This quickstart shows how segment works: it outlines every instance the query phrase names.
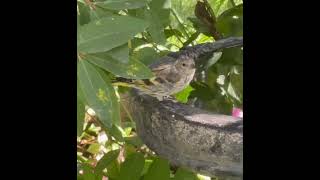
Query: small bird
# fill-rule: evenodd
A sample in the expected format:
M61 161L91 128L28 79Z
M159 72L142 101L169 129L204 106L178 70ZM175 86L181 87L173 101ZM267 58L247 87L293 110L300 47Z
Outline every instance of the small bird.
M221 39L215 42L199 44L191 47L186 47L177 52L172 52L161 58L157 61L149 66L152 71L154 75L154 78L148 79L137 80L118 77L112 85L131 87L139 90L139 92L155 97L160 101L164 100L166 98L170 99L170 95L177 93L187 87L192 80L194 76L196 70L195 61L197 59L202 55L215 52L222 49L227 48L242 46L243 41L243 37L228 37L230 38Z
M143 94L147 94L151 96L156 97L160 102L166 98L170 98L170 95L177 93L187 87L192 80L195 73L195 63L193 58L185 55L180 55L179 57L165 56L161 58L157 61L149 66L154 75L154 77L150 79L134 80L133 79L117 78L115 83L113 83L114 85L131 87L139 90Z

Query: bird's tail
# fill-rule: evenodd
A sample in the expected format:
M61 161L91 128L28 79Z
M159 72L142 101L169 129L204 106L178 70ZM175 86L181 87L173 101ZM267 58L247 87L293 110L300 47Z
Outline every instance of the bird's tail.
M141 90L145 90L150 89L150 85L153 85L149 79L144 79L138 80L128 79L121 77L117 77L111 80L113 86L118 86L129 87Z

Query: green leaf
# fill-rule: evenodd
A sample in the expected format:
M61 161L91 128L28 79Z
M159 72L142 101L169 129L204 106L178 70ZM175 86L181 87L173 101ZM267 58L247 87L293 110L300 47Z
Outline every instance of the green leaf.
M88 152L92 154L96 154L100 152L100 147L101 145L97 143L92 143L94 144L91 144L87 150Z
M121 165L120 169L120 173L118 178L116 179L119 180L137 180L140 178L144 165L144 158L142 154L140 153L133 153L126 158L125 162Z
M107 167L107 175L108 177L113 179L113 180L118 178L120 172L119 171L119 163L116 161L112 161Z
M150 22L150 26L148 28L148 32L149 32L151 36L153 41L160 44L164 44L166 40L166 38L164 32L164 27L166 27L170 22L170 14L171 0L154 0L149 4L150 10L145 10L145 18Z
M132 56L133 56L133 58L138 60L147 66L148 66L153 63L159 58L160 58L160 56L153 48L149 47L144 47L146 48L142 48L137 51L134 51L134 52Z
M160 21L163 27L166 27L170 22L170 16L171 0L152 0L150 4L149 4L151 12L156 14L159 19L156 20L159 21Z
M113 107L113 117L112 121L114 125L120 125L120 105L116 96L114 89L110 92L111 94L111 100ZM103 69L96 67L96 69L99 74L105 82L106 84L110 85L110 78L106 71L103 70ZM111 130L109 129L108 129L109 131ZM112 131L112 128L111 129Z
M183 168L179 168L176 173L173 179L174 180L198 180L197 176L194 173Z
M188 98L192 90L193 92L194 88L192 88L189 84L186 88L176 94L175 95L176 99L180 102L185 103L188 101Z
M119 150L112 150L114 151L110 151L101 158L97 164L95 168L95 172L98 173L102 173L103 169L104 169L114 161L116 160L119 154Z
M107 0L103 2L99 2L95 3L97 5L106 9L117 10L130 9L134 9L142 7L144 7L147 3L149 1L145 0Z
M97 54L93 54L87 55L85 59L86 59L98 66L114 74L115 75L127 78L138 79L147 79L153 77L153 74L150 69L140 62L133 59L129 59L131 60L129 62L125 64L118 61L114 59L106 53L95 53Z
M82 175L83 180L96 180L96 177L93 171L93 169L90 165L86 164L84 164L82 165L83 171L83 177Z
M119 115L117 114L119 106L118 102L117 102L114 90L111 84L107 79L103 79L95 67L88 62L84 60L80 60L78 63L78 77L80 81L80 86L86 100L88 104L95 112L105 127L111 128L112 122L118 122Z
M145 30L148 25L146 21L139 19L127 16L113 16L109 17L105 17L95 21L93 21L81 27L80 28L80 39L78 45L78 50L82 52L89 53L93 53L106 51L124 44L136 34Z
M117 141L122 142L124 141L124 139L121 131L119 126L115 125L113 125L111 129L108 129L108 131Z
M243 8L242 4L223 12L218 18L217 21L217 25L216 25L219 32L223 34L225 36L242 36L243 34Z
M126 143L136 146L138 148L140 148L143 144L143 143L139 137L137 136L132 136L130 137L126 137L124 138Z
M232 8L232 2L231 4L230 0L209 0L209 3L213 10L216 16L218 16L222 13L230 8Z
M161 22L160 20L159 22L160 17L159 16L156 12L151 9L152 10L147 10L145 13L145 15L147 19L150 23L150 25L147 29L150 34L152 38L152 41L159 44L164 44L166 40L164 32L164 28Z
M110 12L103 9L99 7L95 7L97 8L94 10L90 10L90 13L89 11L91 21L99 20L100 19L104 17L113 16L113 13Z
M128 63L129 59L129 50L127 42L126 44L116 47L106 52L106 54L117 60L118 60L122 63Z
M170 173L169 164L167 160L160 158L156 158L158 159L155 159L145 176L143 180L169 180L170 176Z

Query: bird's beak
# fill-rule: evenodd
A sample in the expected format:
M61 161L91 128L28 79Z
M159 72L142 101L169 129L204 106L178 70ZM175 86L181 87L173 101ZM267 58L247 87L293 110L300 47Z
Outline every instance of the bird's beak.
M191 67L193 69L195 69L195 64L192 64Z

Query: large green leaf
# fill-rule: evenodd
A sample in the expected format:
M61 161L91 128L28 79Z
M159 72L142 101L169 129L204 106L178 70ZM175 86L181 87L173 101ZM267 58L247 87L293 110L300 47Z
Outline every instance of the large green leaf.
M160 158L156 158L158 159L155 159L145 176L143 180L169 180L170 176L170 171L169 164L167 160Z
M131 38L138 33L143 31L149 25L146 21L139 19L127 16L112 16L110 17L105 17L95 21L89 23L80 27L80 39L78 45L78 50L81 52L91 53L107 51L118 46L122 45L127 42Z
M95 168L95 172L98 173L102 173L103 169L104 169L114 161L116 160L119 154L119 150L115 150L111 151L106 154L100 159Z
M170 20L170 16L171 0L153 0L149 5L150 9L145 11L145 18L150 22L150 26L148 28L148 32L149 32L151 36L153 41L160 44L164 44L166 40L166 38L164 32L164 26L165 28L169 24Z
M140 178L144 165L144 158L142 154L140 153L133 153L128 156L123 164L121 165L120 169L120 173L118 178L116 179L119 180L137 180Z
M94 10L90 10L90 13L89 11L91 21L99 20L100 19L106 17L114 15L112 14L114 13L105 10L99 7L95 7L97 8Z
M113 107L113 118L112 120L113 124L111 128L108 128L108 132L114 132L114 130L113 130L115 125L120 125L120 104L118 102L117 96L116 96L114 91L115 90L111 91L111 99ZM96 69L99 74L105 82L106 84L110 85L110 79L111 77L106 73L109 73L100 68L96 67ZM113 135L114 137L118 137L113 134L110 135ZM119 140L117 138L115 139Z
M127 63L121 63L121 62L114 59L106 53L95 53L97 54L93 54L87 55L85 59L86 59L100 67L116 75L127 78L138 79L147 79L153 77L151 70L142 63L133 59L132 59Z
M138 60L147 66L148 66L153 63L159 58L160 58L160 56L153 48L149 47L144 47L146 48L142 48L137 51L134 51L133 55L132 56L133 58Z
M149 3L150 9L151 11L156 14L159 19L156 20L159 21L160 21L164 27L168 25L169 25L170 21L170 16L171 0L152 0L150 4Z
M174 180L198 180L197 176L193 173L183 168L179 168L176 173L173 179Z
M106 9L117 10L130 9L134 9L142 7L144 7L147 3L149 1L145 0L106 0L106 1L94 3L98 6L102 7Z
M116 47L106 52L106 54L107 54L113 58L123 63L128 63L129 59L129 50L127 42L126 44Z
M164 28L161 21L160 22L160 18L156 11L153 11L152 9L150 10L146 10L145 15L146 15L146 19L150 22L150 26L148 27L148 31L150 34L152 38L152 41L157 43L160 44L164 44L166 40L164 32Z
M119 107L115 94L114 90L110 82L105 79L103 79L95 67L88 62L84 60L80 60L78 64L78 77L80 82L80 86L86 100L88 104L95 112L101 121L106 127L111 128L113 121L117 121L118 115L113 112L118 112L117 108Z

